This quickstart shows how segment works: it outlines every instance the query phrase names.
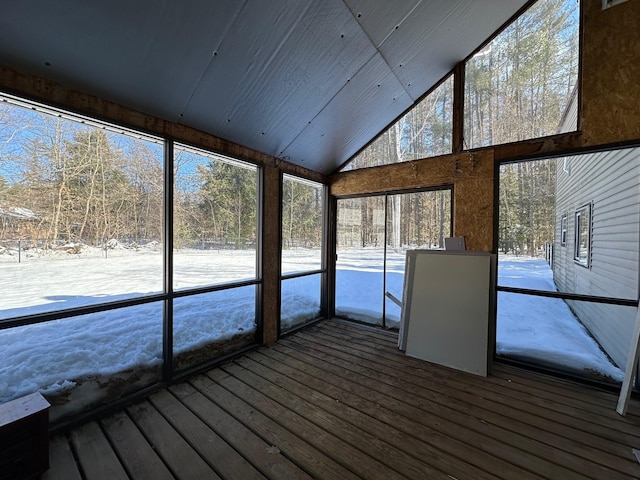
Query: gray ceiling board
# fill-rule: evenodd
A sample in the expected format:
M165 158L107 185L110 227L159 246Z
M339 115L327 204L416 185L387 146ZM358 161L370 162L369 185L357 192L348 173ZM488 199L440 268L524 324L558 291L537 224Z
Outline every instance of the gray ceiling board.
M418 99L426 91L451 70L459 62L468 56L519 9L525 4L528 0L462 0L453 2L449 0L431 0L421 3L403 23L383 43L380 47L381 52L414 100Z
M324 173L330 173L357 152L520 9L526 0L265 0L55 0L0 0L0 64L58 82L69 88L97 96L159 118L177 122Z
M290 38L287 46L275 60L273 67L265 78L264 87L257 90L252 102L257 120L277 134L277 144L273 154L278 156L318 114L365 65L377 52L359 25L349 14L341 0L334 0L323 3L316 2Z
M240 143L255 143L264 152L277 156L340 90L377 52L341 0L331 0L323 2L313 2L289 32L273 40L279 42L277 46L265 45L265 49L276 52L263 66L245 71L242 92L239 85L232 85L216 80L230 68L223 63L227 57L230 61L237 55L228 51L222 62L208 71L183 120L206 129L209 125L210 112L215 104L229 115L221 123L219 118L214 128L223 130L227 138ZM240 37L247 37L241 31L236 38L231 31L224 43L230 43L239 48L243 48ZM255 26L243 16L243 22L248 23L247 27L255 31L263 20L257 17ZM216 57L215 62L222 56L222 52Z
M395 0L392 2L373 2L370 0L344 0L345 3L366 32L377 48L402 22L423 0Z
M277 0L270 3L268 9L264 9L262 0L248 0L237 19L230 27L213 60L208 67L184 112L182 123L207 131L214 131L217 135L232 141L243 144L264 152L268 143L267 136L262 134L263 125L257 125L252 116L253 107L250 96L258 89L263 86L264 76L270 74L269 68L280 51L286 44L293 31L311 5L314 0Z
M361 138L370 139L385 127L388 118L395 118L411 105L411 100L382 57L378 53L339 93L311 123L307 125L301 134L284 152L284 157L289 161L325 173L330 173L337 169L342 163L362 147Z
M92 2L77 0L41 1L22 0L2 7L3 14L0 18L0 62L19 66L28 71L148 113L175 121L210 60L212 51L222 38L228 18L234 16L242 3L231 0L218 0L214 2L161 0L152 3L123 0L111 0L107 2Z

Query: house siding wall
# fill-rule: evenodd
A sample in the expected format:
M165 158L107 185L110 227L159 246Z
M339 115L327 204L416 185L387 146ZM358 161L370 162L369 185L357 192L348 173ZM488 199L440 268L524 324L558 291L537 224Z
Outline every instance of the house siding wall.
M640 223L640 149L625 149L557 159L556 232L554 244L554 280L559 290L565 292L629 299L636 299L638 295L638 286ZM625 366L636 314L635 308L575 301L567 303L617 365L621 367ZM590 266L587 268L574 262L575 211L587 203L592 205ZM567 241L565 246L560 245L560 223L563 215L567 215Z

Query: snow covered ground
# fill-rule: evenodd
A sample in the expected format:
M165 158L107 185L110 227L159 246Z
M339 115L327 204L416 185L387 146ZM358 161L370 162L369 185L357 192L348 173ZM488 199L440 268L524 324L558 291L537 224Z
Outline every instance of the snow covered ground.
M162 305L158 301L143 305L0 331L0 402L34 391L67 398L91 379L103 386L109 377L127 373L143 383L158 375L162 359ZM86 247L78 253L23 252L20 264L16 255L0 254L0 291L2 295L0 319L133 297L160 292L162 287L162 253L156 244L135 249L116 248L107 252ZM545 362L580 371L588 368L620 382L623 373L612 365L561 300L500 293L498 325L498 354ZM250 286L176 299L174 311L174 348L176 354L184 354L202 347L255 332L255 286ZM382 250L365 249L339 253L337 281L337 311L376 323L382 310ZM179 251L175 253L176 288L218 283L255 277L255 251ZM320 301L320 275L289 279L284 282L282 313L284 326L318 315ZM500 259L500 284L542 289L552 288L551 273L544 260L519 257ZM404 263L404 253L390 253L387 260L387 290L401 299ZM284 270L288 272L319 268L319 253L301 250L286 252ZM386 313L391 323L400 319L400 309L388 301Z
M608 377L615 382L623 382L624 372L611 363L600 347L581 323L577 321L565 302L560 299L549 298L503 292L498 292L497 341L497 354L520 360L531 361L539 364L571 371L579 375L590 375L596 377ZM556 291L551 270L544 259L537 258L508 256L499 258L498 275L498 285L550 291Z
M566 370L581 375L594 375L598 377L608 377L614 381L621 382L624 376L623 371L613 365L584 327L575 318L563 300L500 292L498 298L497 339L496 354ZM382 324L382 298L383 286L382 251L378 249L369 249L364 251L348 251L338 252L336 308L337 313L376 324ZM551 270L544 259L528 257L500 256L498 269L499 285L550 291L556 291ZM387 265L386 290L401 300L404 274L404 253L388 252ZM400 308L386 299L386 326L394 327L400 320Z

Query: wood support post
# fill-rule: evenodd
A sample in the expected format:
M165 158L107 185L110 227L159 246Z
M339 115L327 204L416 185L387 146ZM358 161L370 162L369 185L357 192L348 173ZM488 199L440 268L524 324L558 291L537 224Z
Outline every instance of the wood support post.
M280 262L281 228L280 217L281 189L280 185L281 173L277 167L265 166L264 171L263 196L264 200L263 207L263 241L262 264L263 296L262 310L263 322L263 332L262 339L264 344L270 344L276 341L279 333L280 299L280 273L281 267Z
M464 62L460 62L455 66L453 73L454 77L453 106L453 120L452 143L452 153L456 154L462 152L464 149L464 83L465 67Z

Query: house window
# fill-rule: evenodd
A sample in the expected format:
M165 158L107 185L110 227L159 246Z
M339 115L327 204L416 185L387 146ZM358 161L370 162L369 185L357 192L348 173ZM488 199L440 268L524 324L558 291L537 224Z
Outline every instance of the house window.
M561 218L561 227L560 225L561 231L561 246L566 246L567 234L567 227L568 219L566 214L563 214Z
M574 261L579 264L586 267L590 267L591 245L590 239L591 225L591 204L580 207L575 213L575 238Z

